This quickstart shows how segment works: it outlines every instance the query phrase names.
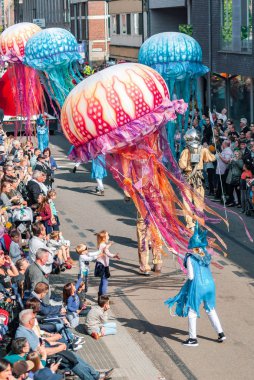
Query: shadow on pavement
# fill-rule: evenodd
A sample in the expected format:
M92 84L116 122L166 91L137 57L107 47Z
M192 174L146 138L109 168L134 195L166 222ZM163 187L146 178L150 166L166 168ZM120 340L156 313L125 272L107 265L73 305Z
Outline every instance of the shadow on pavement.
M188 334L187 330L182 330L166 326L156 325L158 324L153 324L147 321L131 318L133 319L119 318L118 317L118 321L126 327L137 330L140 333L145 334L149 333L156 336L160 338L165 338L182 343L185 339L184 337L184 340L178 337L179 336L185 336L185 338ZM198 339L199 338L210 341L217 342L217 339L213 339L205 336L202 336L198 335ZM186 321L187 323L187 318Z

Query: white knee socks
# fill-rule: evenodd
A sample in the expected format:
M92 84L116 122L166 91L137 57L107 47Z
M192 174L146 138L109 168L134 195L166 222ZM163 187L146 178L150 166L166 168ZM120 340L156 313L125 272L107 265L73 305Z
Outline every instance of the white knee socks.
M196 339L197 335L196 334L196 325L197 315L195 311L191 309L190 309L188 313L188 321L189 333L189 337L192 339ZM212 326L218 334L222 332L223 332L222 326L221 325L217 314L215 309L213 309L209 312L207 312L207 314Z
M219 320L218 316L215 309L212 309L211 311L207 313L212 326L218 334L222 332L223 332L222 327Z
M188 313L188 319L189 333L189 337L192 339L196 339L196 325L197 315L195 311L191 309L190 309Z
M101 191L105 190L104 189L103 183L102 179L100 179L96 178L97 183L98 185L98 189Z

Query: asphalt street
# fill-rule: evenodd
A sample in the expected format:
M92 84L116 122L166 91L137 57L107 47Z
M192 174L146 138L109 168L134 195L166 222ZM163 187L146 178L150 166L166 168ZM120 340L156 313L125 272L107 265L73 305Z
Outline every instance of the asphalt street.
M51 136L51 146L59 167L56 176L57 204L63 232L66 238L71 240L72 251L76 244L84 242L94 249L96 242L94 233L104 229L109 231L111 239L115 244L111 247L113 252L119 252L122 260L113 262L109 288L113 301L112 310L120 325L152 363L164 379L249 379L253 379L254 367L253 356L254 316L254 245L247 238L237 210L235 215L229 213L230 228L229 233L223 223L214 227L228 245L228 258L220 256L213 258L212 267L217 289L217 310L227 338L224 344L217 343L215 335L203 310L198 321L198 330L199 348L186 348L180 343L187 338L187 320L183 318L171 317L163 302L167 298L176 294L183 283L185 279L173 257L169 255L165 257L162 274L143 277L138 274L137 246L135 225L136 213L133 203L124 203L122 191L109 175L105 181L105 197L99 197L94 194L95 184L90 176L90 164L81 166L76 174L72 173L73 164L65 157L70 146L62 135ZM252 236L254 236L254 218L243 217ZM98 283L97 279L91 278L91 286L96 287ZM139 380L139 377L132 376L132 380Z

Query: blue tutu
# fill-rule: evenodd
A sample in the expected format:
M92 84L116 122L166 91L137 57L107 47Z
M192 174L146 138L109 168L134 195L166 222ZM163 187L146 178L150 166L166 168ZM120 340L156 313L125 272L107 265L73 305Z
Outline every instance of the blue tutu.
M187 258L190 257L193 268L194 274L193 280L187 280L183 286L178 294L174 297L169 299L164 302L169 308L173 308L175 304L175 315L182 317L187 317L190 309L194 310L197 314L198 317L200 317L199 309L202 302L204 303L204 309L208 312L215 308L216 298L215 284L210 269L209 264L210 266L211 256L207 253L203 256L191 254L187 254L184 263L186 268L187 264Z
M103 155L99 155L99 156L92 160L92 167L91 178L96 179L102 179L106 177L107 177L106 165L105 158Z

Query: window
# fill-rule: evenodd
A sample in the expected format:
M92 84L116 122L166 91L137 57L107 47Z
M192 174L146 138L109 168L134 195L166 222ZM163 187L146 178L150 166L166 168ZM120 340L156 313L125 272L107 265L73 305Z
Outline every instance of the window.
M221 48L224 50L239 52L246 52L251 53L252 49L252 4L253 0L222 0L221 19Z
M127 16L126 14L122 14L121 17L121 32L122 34L126 34L127 32Z
M127 14L127 34L130 35L131 35L131 15L129 14Z
M143 14L141 13L134 13L133 16L133 34L136 35L142 35L143 33Z
M111 34L116 34L117 30L117 24L116 15L112 15L111 17L111 21L110 25L111 24L110 26L111 30Z
M116 15L116 34L120 34L120 15L118 15L120 14Z
M75 9L76 5L71 4L70 9L70 13L71 17L75 17Z

